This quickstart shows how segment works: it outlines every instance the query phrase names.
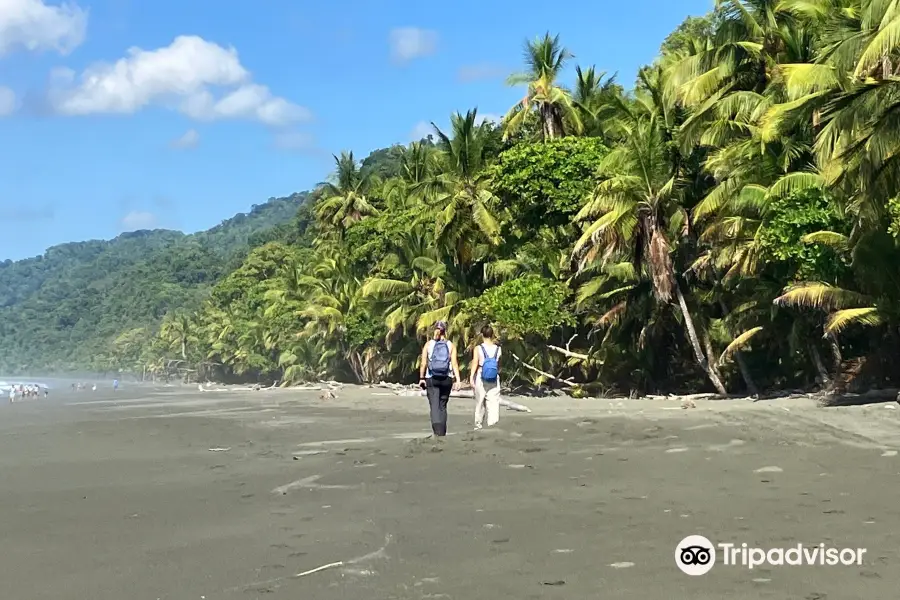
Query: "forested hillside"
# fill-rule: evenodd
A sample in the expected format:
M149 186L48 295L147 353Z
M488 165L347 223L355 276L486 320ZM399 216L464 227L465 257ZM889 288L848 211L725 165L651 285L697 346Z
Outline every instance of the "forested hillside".
M31 303L29 323L46 321L45 337L79 329L84 318L120 332L102 354L109 365L128 371L163 376L294 382L322 378L364 381L415 379L419 348L437 319L450 321L449 336L470 353L482 323L494 323L505 346L502 370L506 381L554 384L578 394L592 391L713 390L721 393L803 386L881 386L900 379L900 201L900 126L895 109L900 100L900 13L894 3L875 0L719 0L712 14L688 19L664 41L656 61L641 69L633 85L607 76L585 61L577 65L560 37L548 34L526 42L522 72L508 78L525 93L499 125L483 121L475 108L453 114L447 131L436 129L430 139L378 151L361 163L350 151L335 157L334 173L311 197L292 225L260 236L242 263L216 282L201 306L174 300L140 308L156 317L169 310L158 328L124 318L110 324L71 288L51 287L43 305ZM209 250L201 243L192 262L198 291L219 275L205 268ZM133 274L117 281L136 286L143 274ZM105 281L102 271L86 278Z
M264 236L275 230L286 234L306 196L300 194L285 198L272 199L207 231L189 235L174 231L160 230L125 233L112 240L69 243L50 248L42 256L15 262L0 262L0 372L94 370L108 370L111 344L121 332L137 327L156 328L165 314L177 308L189 310L198 306L213 284L242 261L255 236Z

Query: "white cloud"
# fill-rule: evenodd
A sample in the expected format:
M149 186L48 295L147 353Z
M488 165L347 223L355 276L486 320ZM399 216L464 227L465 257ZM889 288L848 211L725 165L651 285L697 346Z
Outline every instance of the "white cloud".
M267 87L253 82L251 74L240 62L237 51L233 48L225 48L196 36L179 36L169 46L149 51L134 47L128 50L127 56L112 64L100 63L87 68L77 79L72 71L59 70L55 73L50 100L60 114L81 115L107 113L131 114L152 105L160 105L176 109L196 120L245 119L258 121L267 125L280 126L310 118L310 112L305 108L273 95ZM214 91L227 88L217 96Z
M505 72L504 68L498 65L490 63L481 63L479 64L465 65L459 68L457 72L457 78L460 82L467 83L476 81L501 77Z
M407 62L413 59L430 55L436 51L438 36L435 31L413 27L404 27L391 30L389 37L392 58L399 62Z
M410 134L410 139L413 141L418 141L429 136L429 135L436 136L436 133L433 125L429 122L425 121L421 121L415 125Z
M288 151L304 151L312 149L315 143L315 139L312 134L305 132L294 131L292 132L281 132L277 134L274 139L274 144L277 149Z
M57 6L45 4L42 0L0 0L0 57L19 46L31 51L55 50L61 54L67 54L80 45L85 40L88 12L72 2L65 2Z
M180 149L189 149L194 148L199 144L200 136L198 132L194 129L190 129L181 136L171 142L172 147Z
M234 119L240 118L256 120L270 126L281 126L310 119L312 115L308 109L291 103L282 98L274 97L266 86L250 83L241 86L217 100L207 89L186 98L181 107L182 112L197 120Z
M135 231L155 228L158 224L158 219L154 213L143 211L131 211L120 220L120 227L125 231Z
M14 113L16 106L16 95L12 90L6 87L0 86L0 117L4 117Z

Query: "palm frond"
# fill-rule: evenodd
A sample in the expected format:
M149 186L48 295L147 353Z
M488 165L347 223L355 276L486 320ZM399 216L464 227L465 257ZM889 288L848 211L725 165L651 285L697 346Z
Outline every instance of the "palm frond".
M728 345L721 354L718 363L723 366L732 356L736 352L740 351L749 344L753 337L763 330L763 326L757 326L740 334L730 343Z

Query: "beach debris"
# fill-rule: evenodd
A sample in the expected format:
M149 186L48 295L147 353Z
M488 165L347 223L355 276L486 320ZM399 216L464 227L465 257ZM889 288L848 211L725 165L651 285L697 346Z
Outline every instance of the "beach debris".
M382 547L374 551L358 557L329 563L296 574L263 581L254 582L246 585L224 590L226 592L231 592L256 587L275 584L291 579L296 579L331 569L340 567L360 564L379 559L387 559L386 551L392 540L392 536L388 533L384 539L384 543Z
M512 357L524 367L549 379L560 383L571 388L576 388L579 386L569 379L563 379L541 370L524 361L514 353L512 353Z
M577 333L570 337L566 344L565 348L561 348L553 345L548 345L548 348L564 355L564 356L582 361L587 361L591 358L588 354L580 353L571 351L570 347L572 343L578 335ZM593 348L593 344L588 351L590 353Z
M777 466L767 466L755 470L754 473L778 473L783 472L783 469Z
M359 487L361 485L327 485L315 483L321 478L321 475L312 475L275 488L272 491L273 494L285 495L292 490L303 488L314 489L351 489Z
M694 401L689 399L687 400L682 401L681 406L682 409L695 408L696 408L696 405Z
M232 449L230 448L232 447L214 447L209 449L210 452L226 452Z
M609 566L616 569L627 568L632 567L636 564L635 563L625 561L627 562L618 562L610 564Z
M302 450L300 451L293 452L294 459L297 460L303 456L312 456L316 455L327 454L329 450Z
M677 447L673 448L670 448L665 451L667 453L679 453L688 451L688 448L684 447Z
M319 398L324 400L329 399L336 399L336 395L333 391L329 389L330 390L324 390L319 396Z
M531 413L532 412L530 408L524 405L509 401L509 400L502 399L498 402L501 406L505 406L507 409L519 412Z
M895 450L886 450L880 455L883 457L892 457L897 456L898 452Z
M551 581L542 581L541 584L547 586L562 586L566 584L567 583L563 580L555 580Z

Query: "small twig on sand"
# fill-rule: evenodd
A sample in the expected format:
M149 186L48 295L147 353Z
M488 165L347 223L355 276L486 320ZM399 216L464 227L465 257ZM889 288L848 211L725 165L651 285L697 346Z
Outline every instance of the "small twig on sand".
M377 550L356 558L328 563L315 568L292 575L256 582L242 586L231 588L224 590L226 593L231 592L245 590L249 588L275 584L290 579L295 579L303 577L330 569L364 562L378 558L384 558L386 549L390 543L392 538L390 534L385 536L384 545Z
M524 361L515 354L513 352L512 357L525 367L552 380L557 381L561 383L570 387L577 387L574 383L561 379L537 368Z
M295 574L293 577L298 578L312 574L332 568L342 566L345 564L344 561L335 562L320 566L310 570Z

